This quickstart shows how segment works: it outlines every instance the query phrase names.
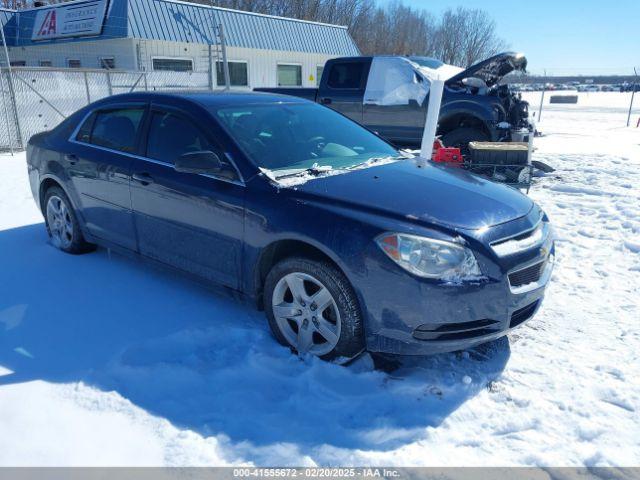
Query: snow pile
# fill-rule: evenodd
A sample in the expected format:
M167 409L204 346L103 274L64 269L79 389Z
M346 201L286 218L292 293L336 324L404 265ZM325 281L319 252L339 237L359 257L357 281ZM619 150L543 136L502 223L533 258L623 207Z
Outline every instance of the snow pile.
M557 235L556 266L547 298L536 318L505 339L476 350L405 360L391 373L374 369L366 356L347 367L294 356L270 337L264 315L225 297L218 296L176 275L102 250L83 256L63 255L48 244L41 217L31 199L23 156L0 155L0 404L0 465L217 465L245 463L264 465L637 465L640 461L640 204L640 130L623 128L627 112L621 107L601 107L554 106L544 112L535 158L553 165L557 172L535 179L531 194L549 214Z

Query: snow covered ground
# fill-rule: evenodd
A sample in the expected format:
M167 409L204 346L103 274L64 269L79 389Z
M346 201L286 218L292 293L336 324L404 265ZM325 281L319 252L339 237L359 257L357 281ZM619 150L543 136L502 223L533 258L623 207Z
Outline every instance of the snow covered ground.
M530 193L550 215L557 232L557 265L546 300L538 316L504 341L474 351L405 360L400 368L390 373L374 369L368 356L348 368L294 356L271 339L263 315L164 271L101 250L85 256L65 256L48 244L41 216L34 205L26 179L24 154L0 157L0 465L216 465L246 463L272 465L626 465L640 465L640 129L625 128L628 100L624 94L582 93L578 105L545 105L535 157L554 166L557 171L537 180ZM531 93L535 106L540 93Z

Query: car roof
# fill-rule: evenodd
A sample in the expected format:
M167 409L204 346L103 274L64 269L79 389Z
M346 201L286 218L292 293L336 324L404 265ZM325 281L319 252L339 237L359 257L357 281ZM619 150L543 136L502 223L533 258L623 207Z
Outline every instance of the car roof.
M236 91L230 90L221 92L203 91L198 92L190 91L164 92L138 92L115 95L104 99L99 103L108 103L126 101L158 101L172 99L183 99L193 103L199 104L207 108L219 108L235 106L263 104L275 104L314 103L302 98L285 95L262 92L256 92Z

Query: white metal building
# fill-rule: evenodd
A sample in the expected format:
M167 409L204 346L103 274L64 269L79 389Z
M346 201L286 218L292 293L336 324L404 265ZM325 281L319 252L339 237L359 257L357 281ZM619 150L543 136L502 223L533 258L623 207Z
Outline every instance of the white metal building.
M338 56L358 55L359 51L345 27L251 13L172 0L83 0L18 11L2 10L0 14L8 47L11 64L15 66L67 68L104 68L113 70L142 71L175 70L206 74L212 87L224 84L221 54L219 24L224 35L232 87L286 86L315 87L325 61Z

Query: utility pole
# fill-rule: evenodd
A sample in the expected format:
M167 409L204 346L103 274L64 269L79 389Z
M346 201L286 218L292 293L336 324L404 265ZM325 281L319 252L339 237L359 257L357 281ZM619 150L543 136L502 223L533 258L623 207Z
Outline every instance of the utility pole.
M626 126L629 127L630 123L630 121L633 105L636 88L638 87L638 74L636 68L634 67L635 80L632 86L632 93L628 115L627 122Z
M540 122L543 107L546 85L547 84L543 83L542 92L539 110L538 115L538 120L536 121ZM544 71L544 75L545 81L547 76L546 68Z

